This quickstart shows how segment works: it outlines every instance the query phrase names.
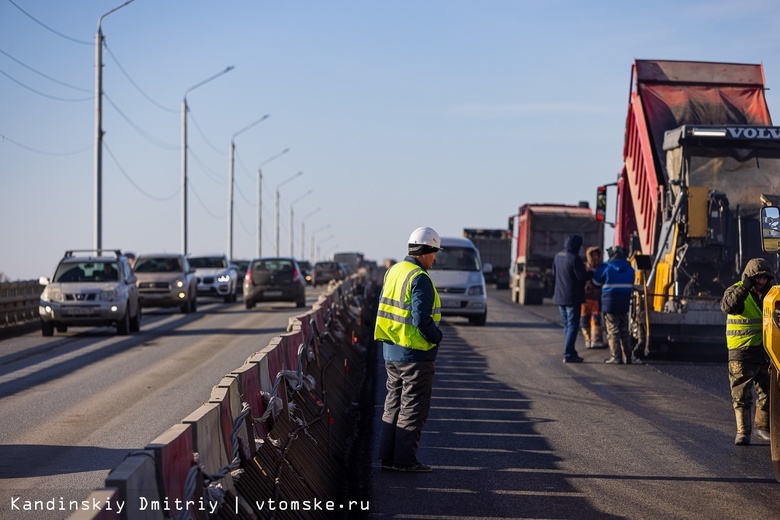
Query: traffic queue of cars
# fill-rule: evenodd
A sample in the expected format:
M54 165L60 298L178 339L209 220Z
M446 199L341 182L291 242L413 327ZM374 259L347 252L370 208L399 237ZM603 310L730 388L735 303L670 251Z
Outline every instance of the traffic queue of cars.
M136 258L130 253L124 254L119 250L102 249L98 250L68 250L58 264L51 279L42 276L39 281L44 287L40 297L39 312L42 334L51 337L55 332L66 333L69 327L91 327L104 326L115 327L118 335L126 335L140 330L142 307L178 307L182 313L196 313L198 297L217 297L228 303L236 302L238 294L243 294L246 309L254 308L257 303L288 301L300 308L306 305L306 286L312 275L294 258L266 258L229 261L226 255L143 254Z

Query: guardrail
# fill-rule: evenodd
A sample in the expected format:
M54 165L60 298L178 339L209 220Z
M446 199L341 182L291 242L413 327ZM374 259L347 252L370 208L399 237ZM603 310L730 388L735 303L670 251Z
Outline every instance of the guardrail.
M361 273L331 287L308 312L290 319L286 333L272 339L268 346L248 358L245 363L228 374L214 387L209 401L140 450L132 452L105 479L106 488L96 490L82 503L99 506L75 512L69 520L109 518L142 519L346 518L350 513L367 515L368 501L346 496L348 462L359 416L358 403L367 367L365 345L372 344L378 285Z
M0 283L0 330L10 330L17 327L27 325L39 319L38 308L40 296L43 288L36 279L35 281L8 282Z

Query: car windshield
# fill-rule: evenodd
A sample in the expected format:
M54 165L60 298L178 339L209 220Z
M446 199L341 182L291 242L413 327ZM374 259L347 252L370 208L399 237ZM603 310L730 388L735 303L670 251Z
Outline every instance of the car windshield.
M223 268L228 267L223 257L193 257L189 259L190 265L194 268Z
M142 257L137 260L134 266L134 271L138 273L152 273L181 272L183 269L179 258L171 257Z
M263 260L253 263L252 270L256 272L262 271L283 272L288 272L292 273L294 269L292 262L288 260Z
M318 271L332 271L337 269L338 268L336 264L331 262L326 262L328 263L316 263L314 269Z
M58 283L80 283L112 281L119 281L119 273L117 261L112 262L91 261L87 262L71 262L60 264L54 276L53 282Z
M448 247L438 252L431 270L479 271L480 267L479 260L475 251L469 248L453 247Z

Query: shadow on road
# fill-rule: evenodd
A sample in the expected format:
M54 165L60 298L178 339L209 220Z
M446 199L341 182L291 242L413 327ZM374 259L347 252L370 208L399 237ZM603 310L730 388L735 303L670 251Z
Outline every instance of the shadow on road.
M371 470L370 518L464 518L617 518L594 509L583 493L573 486L569 475L559 467L560 459L544 436L539 434L536 426L550 419L533 415L532 400L519 391L491 378L486 359L476 353L458 334L457 328L446 327L445 344L438 355L431 412L422 435L418 459L434 468L432 473L412 474L380 469L376 449L372 451ZM385 373L380 353L377 361L374 423L373 434L379 432L385 389Z

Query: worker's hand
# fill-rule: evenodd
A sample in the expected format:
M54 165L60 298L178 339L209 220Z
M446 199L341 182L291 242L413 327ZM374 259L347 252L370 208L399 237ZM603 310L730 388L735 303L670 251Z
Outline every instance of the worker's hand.
M742 286L746 288L748 290L750 290L753 286L754 285L752 277L750 277L743 273L742 278Z

